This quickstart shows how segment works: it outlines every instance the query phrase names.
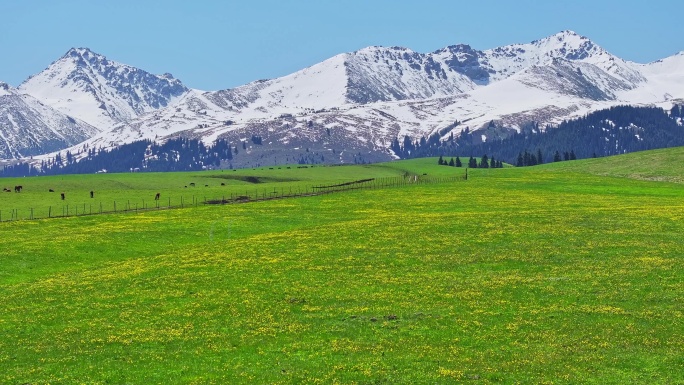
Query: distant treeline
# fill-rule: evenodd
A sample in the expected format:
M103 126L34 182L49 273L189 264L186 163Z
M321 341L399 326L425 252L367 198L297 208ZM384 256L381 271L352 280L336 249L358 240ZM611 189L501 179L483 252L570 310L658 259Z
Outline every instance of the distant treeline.
M40 169L25 163L11 166L5 166L1 176L15 176L70 174L79 174L104 172L161 171L191 171L219 167L222 161L229 161L233 158L233 154L239 151L237 147L224 140L220 139L210 146L206 146L202 141L194 139L179 138L169 140L161 144L148 140L142 140L120 146L110 150L89 148L85 147L75 154L68 151L63 155L59 152L54 158L41 162Z
M480 139L482 132L465 129L457 135L451 134L446 140L440 139L448 132L458 126L458 122L442 131L425 138L415 141L407 136L401 141L396 137L390 148L402 159L443 156L447 157L466 156L481 156L485 154L515 165L524 166L557 161L614 155L637 151L678 146L684 145L684 128L681 123L684 118L684 106L676 105L669 111L653 107L619 106L591 113L584 117L564 122L556 126L548 126L542 131L536 123L532 122L522 128L519 132L501 127L497 130L493 121L486 132L498 132L502 137L489 137L484 142Z

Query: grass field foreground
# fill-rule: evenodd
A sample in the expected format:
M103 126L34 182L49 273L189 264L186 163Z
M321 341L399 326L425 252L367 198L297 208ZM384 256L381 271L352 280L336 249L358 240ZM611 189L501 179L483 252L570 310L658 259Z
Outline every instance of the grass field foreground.
M143 213L0 223L0 297L0 383L199 383L527 383L664 384L684 382L684 244L684 185L593 175L569 163L522 169L474 170L468 182L408 186L396 189L355 191L316 197Z

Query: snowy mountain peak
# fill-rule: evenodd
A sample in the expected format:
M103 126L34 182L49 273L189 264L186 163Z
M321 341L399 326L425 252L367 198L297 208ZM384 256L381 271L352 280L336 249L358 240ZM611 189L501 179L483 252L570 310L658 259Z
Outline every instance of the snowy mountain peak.
M607 52L593 42L588 38L580 35L573 31L567 30L531 43L531 45L539 48L545 56L556 58L563 58L569 60L583 60L592 56L608 54Z
M472 90L475 86L471 80L457 71L452 70L443 62L439 62L430 54L422 54L403 47L374 47L365 48L347 55L344 64L346 68L347 87L346 98L349 102L363 104L380 101L404 100L409 99L422 99L432 97L447 96Z
M564 30L541 40L549 39L564 40L589 40L587 37L583 36L572 30Z
M24 82L19 88L22 92L30 94L45 103L65 113L75 113L88 123L102 129L107 129L117 123L127 121L143 114L166 106L179 97L188 92L188 88L178 80L169 75L157 76L137 68L109 60L104 56L96 53L87 48L73 48L43 71Z
M71 48L66 54L62 56L63 58L68 57L79 57L95 55L96 56L102 56L95 53L88 48L84 47L78 47L80 48L73 47L75 48Z

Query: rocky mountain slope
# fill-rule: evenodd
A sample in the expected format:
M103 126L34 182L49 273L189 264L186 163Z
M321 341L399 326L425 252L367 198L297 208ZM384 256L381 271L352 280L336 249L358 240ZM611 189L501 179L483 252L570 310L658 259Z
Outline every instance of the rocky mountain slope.
M0 82L0 159L25 158L30 156L52 152L75 145L91 137L99 131L95 128L76 118L61 113L45 105L33 97L22 93L5 83Z

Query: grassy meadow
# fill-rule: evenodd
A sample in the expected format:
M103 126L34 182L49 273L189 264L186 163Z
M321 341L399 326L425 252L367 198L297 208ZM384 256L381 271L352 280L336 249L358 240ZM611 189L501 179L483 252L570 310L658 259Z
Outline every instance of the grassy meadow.
M316 191L315 187L372 179L377 183L389 183L404 176L418 174L421 178L430 179L443 177L462 176L465 172L464 168L440 167L434 159L419 159L414 161L366 165L334 166L281 166L250 169L191 172L108 174L45 176L25 178L0 178L0 187L12 191L0 193L0 221L69 216L107 212L131 211L154 208L198 206L209 200L230 200L242 196L254 200L276 196L306 194ZM14 186L23 186L22 193L14 193ZM160 196L159 202L154 199L158 192ZM61 200L61 193L65 193L65 199ZM90 190L94 193L91 199Z
M216 206L0 223L0 384L219 384L234 383L449 384L453 383L684 384L684 198L683 169L661 157L684 161L683 149L669 150L521 168L469 170L468 181L408 185L397 188L348 191L336 194ZM35 187L35 204L52 198L42 190L57 181L85 193L95 186L102 193L148 196L153 192L184 192L190 180L205 189L242 189L244 181L215 178L209 173L98 175L22 179L27 194L4 193L12 199L25 199ZM233 175L271 177L269 183L312 184L396 176L408 172L440 176L460 175L464 170L436 165L436 158L370 166L224 171Z

